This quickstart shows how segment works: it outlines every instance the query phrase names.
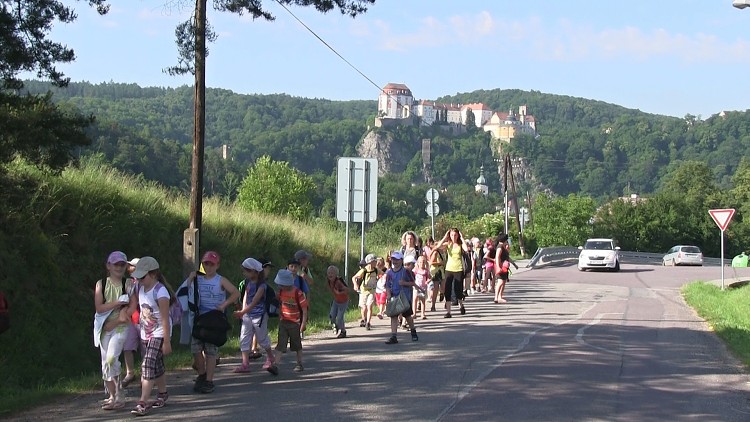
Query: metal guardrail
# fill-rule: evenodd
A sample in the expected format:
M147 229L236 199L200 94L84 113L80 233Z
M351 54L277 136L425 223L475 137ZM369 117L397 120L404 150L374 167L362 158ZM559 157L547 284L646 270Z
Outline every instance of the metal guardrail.
M545 248L539 248L531 259L527 265L527 267L532 268L553 263L558 263L569 260L577 259L580 252L576 247L547 247Z
M576 247L549 247L538 249L527 265L528 268L534 268L540 266L551 264L559 264L567 261L576 260L580 254L580 250ZM665 254L659 253L640 252L628 251L619 251L620 262L630 264L657 265L662 265L662 259ZM704 266L721 266L721 258L716 258L704 257ZM731 260L725 258L724 265L729 265Z

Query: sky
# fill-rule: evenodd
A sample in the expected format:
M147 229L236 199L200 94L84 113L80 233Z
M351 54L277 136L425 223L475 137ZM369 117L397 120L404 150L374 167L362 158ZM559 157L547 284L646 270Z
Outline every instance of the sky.
M706 118L721 111L750 109L750 71L750 8L742 10L732 7L732 0L641 0L619 1L571 0L377 0L366 13L353 19L336 11L322 14L312 8L290 7L290 11L360 72L337 56L275 1L266 0L262 3L277 19L271 22L214 10L209 0L208 18L219 38L209 46L206 81L209 88L221 88L244 94L287 94L298 97L338 100L376 100L380 89L388 83L406 83L416 99L430 99L483 89L522 89L598 100L652 113L681 117L690 114ZM74 81L136 83L142 87L193 85L193 76L170 77L162 69L178 64L174 28L189 17L196 2L184 0L111 0L111 12L101 17L83 1L63 0L75 8L79 20L52 28L51 38L76 50L76 62L57 67Z

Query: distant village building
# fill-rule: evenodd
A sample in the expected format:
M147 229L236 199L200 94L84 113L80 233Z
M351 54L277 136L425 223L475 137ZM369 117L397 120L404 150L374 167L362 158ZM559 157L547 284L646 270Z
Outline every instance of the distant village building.
M375 122L376 127L390 127L400 125L414 125L416 116L421 126L430 126L434 124L451 125L465 125L468 119L468 114L472 112L475 125L489 133L496 139L508 142L520 134L536 135L536 122L534 116L527 113L526 105L519 106L517 114L511 108L508 113L494 111L484 104L480 103L464 104L448 104L425 100L415 101L411 91L405 84L388 83L382 90L378 98L378 115Z

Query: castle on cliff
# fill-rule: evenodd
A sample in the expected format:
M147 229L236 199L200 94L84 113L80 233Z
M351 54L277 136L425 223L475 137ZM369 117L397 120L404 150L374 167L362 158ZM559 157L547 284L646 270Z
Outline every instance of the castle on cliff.
M378 98L378 113L375 123L377 127L400 125L408 125L419 124L423 126L429 126L434 124L451 125L463 127L473 116L474 124L486 132L490 132L493 138L508 142L520 134L536 135L536 122L534 116L528 113L526 104L519 107L516 113L511 107L507 113L494 111L482 103L462 104L448 104L425 100L415 101L411 91L405 84L388 83L382 90Z

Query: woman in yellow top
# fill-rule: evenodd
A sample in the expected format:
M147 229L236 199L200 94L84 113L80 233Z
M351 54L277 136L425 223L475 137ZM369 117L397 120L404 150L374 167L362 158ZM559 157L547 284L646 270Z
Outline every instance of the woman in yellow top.
M464 297L463 292L464 278L465 270L463 265L462 254L468 252L462 235L458 228L452 228L446 232L443 238L433 248L438 249L445 245L447 253L447 261L445 267L445 282L444 293L447 312L443 318L451 318L451 306L459 305L461 315L465 314L465 308L463 302Z

